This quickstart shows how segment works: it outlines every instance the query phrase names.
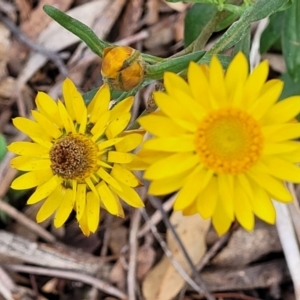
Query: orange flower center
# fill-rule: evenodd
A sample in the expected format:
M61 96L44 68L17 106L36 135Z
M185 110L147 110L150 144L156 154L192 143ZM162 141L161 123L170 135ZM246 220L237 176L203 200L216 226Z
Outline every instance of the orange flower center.
M98 150L97 146L89 137L79 134L69 134L56 142L51 149L50 152L51 167L54 173L60 176L66 180L77 180L82 182L88 177L97 171L97 156Z
M257 162L261 154L263 146L263 138L259 123L245 112L239 109L231 108L227 108L211 112L200 124L196 133L196 148L201 160L206 167L213 170L217 173L238 174L246 171Z

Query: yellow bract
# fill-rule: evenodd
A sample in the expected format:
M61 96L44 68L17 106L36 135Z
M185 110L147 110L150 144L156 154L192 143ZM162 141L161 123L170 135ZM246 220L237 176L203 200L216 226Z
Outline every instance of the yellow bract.
M100 205L112 214L123 217L124 213L119 198L135 207L142 207L143 203L134 188L140 185L139 179L131 172L132 168L126 164L136 160L136 156L128 152L134 150L142 141L144 131L124 131L128 124L131 116L129 112L133 103L133 97L129 97L109 111L110 94L109 87L104 83L86 108L82 97L71 80L66 78L63 85L64 104L58 100L58 104L46 94L38 93L36 100L38 111L31 112L35 121L20 117L13 120L14 124L18 129L30 136L34 142L16 142L8 146L9 150L19 155L11 161L11 166L17 169L28 172L13 180L12 189L25 189L36 187L35 191L28 200L28 204L33 204L45 199L37 215L37 221L41 222L48 218L55 213L54 220L54 226L59 227L65 223L74 208L76 212L76 217L85 236L96 231L99 223L100 213Z
M277 102L283 88L283 83L279 80L266 81L268 74L268 62L261 62L249 75L247 58L240 52L233 59L225 73L217 57L213 57L209 66L191 63L188 69L188 78L187 82L174 73L165 73L164 80L166 92L155 92L154 98L159 110L147 116L141 117L139 121L142 126L155 136L144 143L142 150L138 154L139 158L149 165L143 177L151 181L149 192L155 195L161 195L178 191L174 206L174 210L182 210L184 214L193 214L197 212L204 218L212 218L212 222L219 235L224 234L235 219L247 230L252 230L254 226L254 215L271 224L275 223L275 211L271 199L284 202L292 201L292 197L283 181L300 182L300 168L295 164L300 162L300 144L297 140L300 136L300 126L294 119L300 110L300 96L294 96Z

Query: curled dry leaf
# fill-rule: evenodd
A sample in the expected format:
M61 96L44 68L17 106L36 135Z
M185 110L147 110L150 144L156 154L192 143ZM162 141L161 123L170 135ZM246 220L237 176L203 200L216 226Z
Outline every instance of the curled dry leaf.
M212 263L219 266L226 267L240 267L248 264L255 261L264 256L272 252L280 252L282 249L281 244L279 240L277 232L276 227L267 224L261 221L257 221L255 229L251 232L246 231L241 227L233 233L227 246L213 259Z
M144 281L142 287L144 296L146 300L165 300L172 299L181 290L185 283L184 280L174 267L168 257L164 256L160 262L149 272ZM171 217L170 220L187 250L193 263L197 264L206 252L205 237L210 225L210 221L201 219L200 215L186 216L182 216L182 212L174 212ZM191 274L191 270L189 265L174 237L168 229L167 234L167 244L174 257L188 274Z

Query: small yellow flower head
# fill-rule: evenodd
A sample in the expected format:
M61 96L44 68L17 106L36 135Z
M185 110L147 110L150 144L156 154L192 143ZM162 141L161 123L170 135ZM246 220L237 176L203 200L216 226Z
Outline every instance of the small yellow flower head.
M300 183L300 169L297 164L300 160L300 144L297 140L300 136L300 124L294 121L300 110L300 96L294 96L277 102L283 88L283 81L275 79L267 81L269 67L267 61L261 62L249 76L247 58L241 52L234 57L225 73L217 57L213 57L209 66L190 63L187 74L188 82L174 73L165 73L164 78L165 92L154 92L154 98L159 110L147 116L140 118L139 123L155 137L145 142L138 156L148 164L144 177L150 181L149 194L162 195L179 191L173 209L182 210L185 215L198 213L204 218L211 218L216 231L221 235L228 231L232 222L236 219L246 230L252 230L254 226L254 215L271 224L275 223L275 211L271 199L283 202L292 201L292 196L285 186L284 181Z
M121 46L119 47L112 47L104 49L103 56L102 66L101 71L104 81L108 83L113 89L124 91L128 91L134 88L141 83L144 77L144 65L143 60L139 52L131 47L125 46Z
M133 103L133 96L126 99L109 110L110 94L108 85L104 84L95 95L87 108L82 97L70 79L66 79L63 84L64 103L60 101L56 102L45 93L38 93L36 100L37 110L32 111L33 120L21 117L16 118L12 121L16 127L30 137L33 142L15 142L8 146L9 150L20 156L11 159L11 167L27 172L15 179L12 184L12 188L21 190L36 187L35 191L28 200L27 204L33 204L45 200L37 214L37 222L41 222L48 218L55 213L54 220L54 227L60 227L65 223L73 209L76 211L76 218L83 233L88 236L92 232L97 230L100 218L100 207L104 207L112 215L123 217L124 213L120 202L120 198L133 207L142 207L143 203L134 188L140 185L139 179L131 172L135 167L136 156L128 152L136 148L143 140L143 131L124 131L131 118L130 110Z

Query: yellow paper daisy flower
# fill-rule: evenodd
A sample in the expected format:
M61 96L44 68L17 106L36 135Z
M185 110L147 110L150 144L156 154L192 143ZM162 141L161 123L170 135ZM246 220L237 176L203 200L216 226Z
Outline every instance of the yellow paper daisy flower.
M293 199L283 181L300 183L300 169L294 164L300 162L300 144L296 140L300 135L300 124L294 120L300 109L300 96L296 96L277 102L283 88L283 82L279 80L266 81L268 74L268 62L263 60L248 76L248 62L243 54L239 52L231 62L225 74L217 57L213 57L209 66L190 63L188 70L188 83L174 73L165 73L164 80L166 92L155 92L154 97L159 110L147 116L140 118L139 123L155 137L145 142L141 151L138 155L150 164L143 176L150 181L149 194L161 195L179 191L174 204L174 210L182 210L184 214L193 214L197 212L204 218L212 218L212 222L219 235L224 234L235 219L247 230L252 230L254 226L254 214L266 222L274 224L276 215L271 199L287 203Z
M128 152L134 149L143 141L143 131L124 131L131 119L130 109L133 103L133 97L129 97L109 110L110 94L109 88L106 84L101 87L87 107L86 107L82 97L70 79L66 79L63 84L63 90L64 104L60 101L56 102L47 94L40 92L36 98L37 110L31 112L34 120L21 117L13 119L14 125L31 138L33 142L14 142L7 148L12 152L20 155L11 160L11 166L19 170L28 172L13 180L12 188L22 190L37 187L35 191L28 200L27 204L34 204L46 198L37 215L37 222L41 222L48 218L55 212L54 227L61 227L65 222L74 208L76 212L76 217L82 230L85 235L95 232L98 226L100 215L100 206L104 207L111 214L123 217L124 213L119 198L123 199L129 205L135 207L142 207L143 203L138 194L133 188L140 185L140 181L130 170L129 164L134 160L135 155Z

